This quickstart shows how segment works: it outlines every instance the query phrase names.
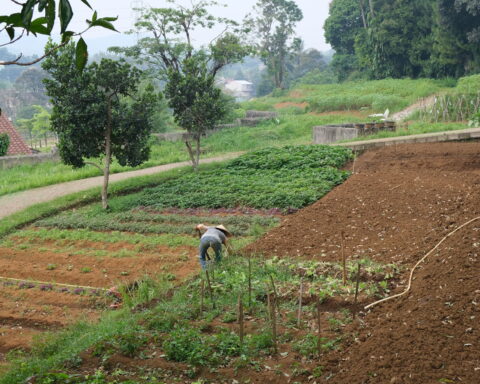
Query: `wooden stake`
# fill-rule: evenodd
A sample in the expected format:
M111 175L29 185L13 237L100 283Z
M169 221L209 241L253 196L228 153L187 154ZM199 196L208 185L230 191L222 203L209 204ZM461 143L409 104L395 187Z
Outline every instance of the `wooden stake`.
M303 276L300 281L300 285L299 298L298 306L297 323L297 327L300 328L301 324L302 312L302 308L303 290Z
M214 301L213 291L212 289L209 275L208 270L205 270L206 274L207 282L209 290L211 300L212 300L213 307L214 309L216 308L215 299Z
M270 293L267 285L267 314L268 320L270 323L271 319L271 306Z
M252 294L251 275L251 255L249 255L248 260L248 307L251 312L252 302Z
M361 270L361 265L362 264L358 263L358 267L356 279L356 287L354 301L353 319L357 318L356 317L356 312L357 312L356 308L358 297L359 290L359 286Z
M342 230L341 235L341 242L342 258L343 276L343 285L346 286L347 278L346 262L345 247L345 234Z
M238 315L239 329L240 345L243 346L244 334L244 313L242 295L240 292L238 299Z
M205 282L203 278L202 277L201 284L201 296L200 311L200 315L202 315L204 311L204 304L205 286Z
M317 315L318 335L317 345L318 353L319 358L321 354L321 345L322 347L321 338L321 307L320 300L317 296Z
M274 348L274 355L278 355L277 336L276 307L276 297L274 293L273 296L271 300L271 319L272 333L272 337Z
M272 275L270 275L270 278L274 293L275 297L275 302L278 308L278 312L280 316L281 315L279 303L278 296L275 284Z

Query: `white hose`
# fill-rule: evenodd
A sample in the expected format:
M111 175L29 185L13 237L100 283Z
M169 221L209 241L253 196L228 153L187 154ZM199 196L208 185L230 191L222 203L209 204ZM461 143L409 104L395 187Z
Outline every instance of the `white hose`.
M421 259L420 259L412 269L410 273L407 289L401 293L380 300L370 304L364 307L365 311L380 303L388 301L392 299L400 297L406 294L410 291L414 273L417 267L431 254L448 238L454 234L461 229L480 219L480 216L467 222L454 230L447 235L432 249Z

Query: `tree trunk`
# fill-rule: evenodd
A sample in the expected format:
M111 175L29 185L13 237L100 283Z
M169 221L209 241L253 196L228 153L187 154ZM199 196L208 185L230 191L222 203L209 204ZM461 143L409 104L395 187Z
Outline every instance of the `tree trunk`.
M374 10L373 0L369 0L370 11L372 18L375 17Z
M201 139L201 135L199 133L196 138L196 153L195 170L197 171L199 166L200 154L201 150L200 143Z
M107 103L108 107L107 114L107 124L105 128L105 154L104 179L102 191L102 209L108 209L108 190L109 176L111 160L111 144L112 122L112 115L111 96L110 96Z
M368 27L368 25L366 19L364 3L364 0L360 0L360 7L362 19L364 28L367 29Z
M195 163L195 154L193 150L192 146L189 140L187 138L185 141L185 144L187 148L192 164L193 169L196 170Z
M192 147L192 143L187 139L185 140L185 144L187 148L194 171L198 171L198 170L201 148L200 144L201 136L200 134L195 134L194 136L195 144L195 148Z

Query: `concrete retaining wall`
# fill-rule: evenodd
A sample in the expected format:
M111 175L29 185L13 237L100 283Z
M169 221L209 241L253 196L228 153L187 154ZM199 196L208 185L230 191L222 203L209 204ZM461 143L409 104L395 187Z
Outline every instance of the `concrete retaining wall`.
M480 140L480 128L473 128L469 129L443 132L394 137L364 141L359 141L348 143L341 143L336 145L344 146L350 148L355 151L361 151L393 145L409 144L416 143L430 143L450 141L476 140Z
M313 144L329 144L337 142L343 140L348 140L356 138L359 134L358 129L354 128L354 124L346 124L342 125L334 125L318 126L313 128Z
M59 154L46 153L48 154L21 155L0 157L0 169L6 169L11 168L15 166L21 165L36 164L45 162L50 161L59 161L60 159Z

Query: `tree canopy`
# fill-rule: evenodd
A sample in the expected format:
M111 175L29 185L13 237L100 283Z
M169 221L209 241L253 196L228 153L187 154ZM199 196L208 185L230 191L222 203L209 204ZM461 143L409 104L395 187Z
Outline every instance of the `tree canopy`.
M303 14L295 1L287 0L258 0L254 9L254 14L247 17L246 23L253 32L256 41L257 49L263 61L267 67L272 77L276 88L284 88L287 69L286 66L289 59L294 55L301 51L302 45L301 39L296 36L295 29L297 23L303 19Z
M126 48L114 47L109 50L134 58L139 64L144 65L148 68L150 75L166 82L165 93L177 124L189 133L185 142L195 169L197 168L200 154L200 138L209 129L213 129L216 123L223 119L225 107L221 105L224 101L221 93L215 86L215 78L218 72L228 64L240 61L251 52L250 48L242 43L241 29L236 22L225 18L213 16L208 8L219 4L217 2L204 0L193 2L190 7L184 7L171 0L167 1L175 6L167 8L137 8L138 16L133 32L143 36L135 46ZM221 26L224 31L206 46L196 47L193 42L196 31L200 29L209 30Z
M120 165L137 166L148 159L150 152L148 144L152 128L151 119L157 99L152 87L146 87L141 93L138 89L142 72L126 62L105 59L87 66L81 73L75 65L75 45L70 44L56 50L45 60L42 66L51 76L45 80L48 95L51 97L53 108L51 117L52 129L59 137L59 153L64 163L77 167L82 167L86 164L96 165L104 173L104 187L102 191L103 208L107 207L107 192L110 166L113 156L117 159ZM103 159L103 167L87 159Z
M342 80L356 72L360 72L371 78L400 77L431 77L460 76L480 71L480 0L427 0L423 1L407 0L333 0L330 6L330 14L325 24L325 32L327 40L336 51L333 61L333 67Z

